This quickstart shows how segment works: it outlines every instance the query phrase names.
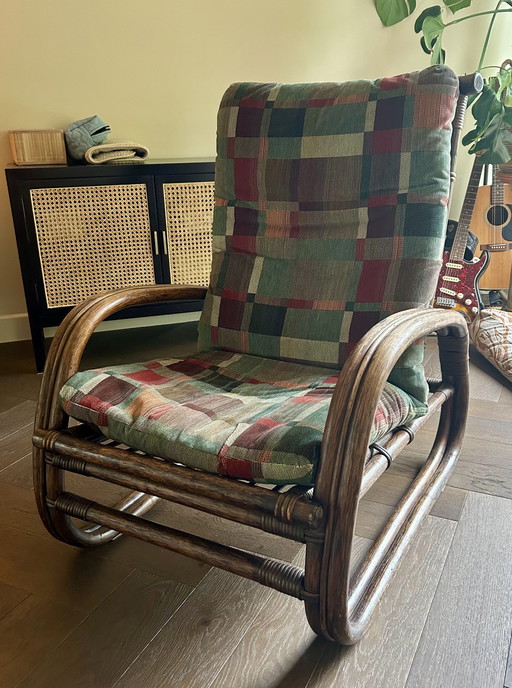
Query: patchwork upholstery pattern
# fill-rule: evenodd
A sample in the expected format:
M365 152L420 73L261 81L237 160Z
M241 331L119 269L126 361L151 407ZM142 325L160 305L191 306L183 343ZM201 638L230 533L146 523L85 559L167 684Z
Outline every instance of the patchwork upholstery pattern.
M512 382L512 312L490 308L481 310L474 319L469 328L470 337L478 350L506 379Z
M220 351L214 351L180 360L157 361L79 372L68 381L61 391L61 402L66 414L97 427L107 436L131 447L165 459L173 459L192 467L233 477L279 484L312 484L319 459L324 426L337 375L332 369L309 366ZM387 382L374 418L371 441L378 439L393 427L423 415L427 408Z
M199 327L201 351L215 348L341 369L356 342L376 323L395 311L427 305L432 298L441 263L449 188L451 122L458 94L458 79L445 65L391 78L340 83L280 84L241 83L232 85L225 94L219 111L212 279ZM426 401L427 387L422 366L423 346L412 347L398 363L390 381L421 401Z

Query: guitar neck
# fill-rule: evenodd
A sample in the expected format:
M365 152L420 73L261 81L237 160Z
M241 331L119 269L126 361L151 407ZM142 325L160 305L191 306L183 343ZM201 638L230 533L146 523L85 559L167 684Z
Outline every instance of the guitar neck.
M461 211L458 226L454 236L452 248L450 252L450 260L453 262L462 261L464 257L466 246L467 236L470 226L477 195L483 165L475 158L469 181Z
M497 175L497 166L492 166L492 175L491 198L491 205L502 205L504 201L504 184L498 180Z

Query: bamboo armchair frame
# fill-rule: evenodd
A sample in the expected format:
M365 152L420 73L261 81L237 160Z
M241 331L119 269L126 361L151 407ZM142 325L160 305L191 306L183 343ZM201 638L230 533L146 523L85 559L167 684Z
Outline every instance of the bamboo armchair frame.
M47 529L55 537L72 545L91 546L105 543L125 533L249 578L304 601L309 623L317 634L343 644L352 644L362 636L383 593L422 520L440 494L454 466L462 443L468 403L468 343L466 322L456 311L414 309L397 313L377 324L362 338L340 373L326 422L320 467L314 488L269 489L213 474L209 474L101 442L85 425L70 427L57 398L62 385L77 371L84 348L95 328L108 316L127 307L151 302L205 298L205 287L160 285L129 288L91 298L67 314L52 343L44 372L34 431L34 481L38 510ZM426 462L355 574L351 572L351 553L359 500L422 426L441 407L438 431ZM373 416L385 381L401 353L418 338L437 331L442 378L431 381L427 415L398 428L370 447L369 440ZM170 500L306 544L306 569L184 533L142 518L160 498ZM64 479L67 471L97 478L134 490L131 495L112 508L67 492ZM452 154L456 147L467 98L462 95L454 124ZM474 76L460 82L465 94L474 89ZM72 518L86 520L90 525L78 526Z

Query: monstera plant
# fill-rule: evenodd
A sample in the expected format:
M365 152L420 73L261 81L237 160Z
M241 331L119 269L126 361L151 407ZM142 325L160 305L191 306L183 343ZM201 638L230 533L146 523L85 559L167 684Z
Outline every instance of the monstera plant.
M446 53L443 47L443 38L445 30L464 22L485 15L491 17L482 48L479 61L473 68L477 71L483 71L485 84L481 93L473 100L472 113L475 119L475 126L462 140L462 144L471 146L468 152L478 154L483 164L504 164L512 158L509 150L512 144L512 63L507 59L493 76L485 76L487 68L484 63L494 24L499 15L512 13L512 0L500 0L494 10L483 11L454 16L457 12L471 7L473 0L443 0L443 5L436 5L429 7L418 13L414 25L415 32L420 35L420 46L430 57L431 64L443 64L446 59ZM385 26L392 26L416 12L416 0L375 0L375 5L378 15Z

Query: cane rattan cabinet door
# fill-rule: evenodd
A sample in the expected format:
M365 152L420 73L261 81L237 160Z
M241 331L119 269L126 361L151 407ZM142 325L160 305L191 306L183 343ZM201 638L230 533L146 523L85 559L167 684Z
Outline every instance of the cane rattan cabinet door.
M6 174L37 369L42 370L45 358L45 329L58 325L73 306L98 293L124 287L164 283L204 285L208 282L211 258L211 227L213 211L214 160L158 160L120 165L9 166ZM202 301L173 301L129 308L111 317L116 318L163 315L196 311L202 309Z
M119 183L33 188L29 191L35 235L41 268L45 302L48 308L72 306L97 293L127 286L154 284L156 280L147 184L143 183Z
M170 283L181 285L196 285L207 286L209 281L212 257L212 230L214 199L214 181L163 182L162 188L165 216L165 252L167 256Z

